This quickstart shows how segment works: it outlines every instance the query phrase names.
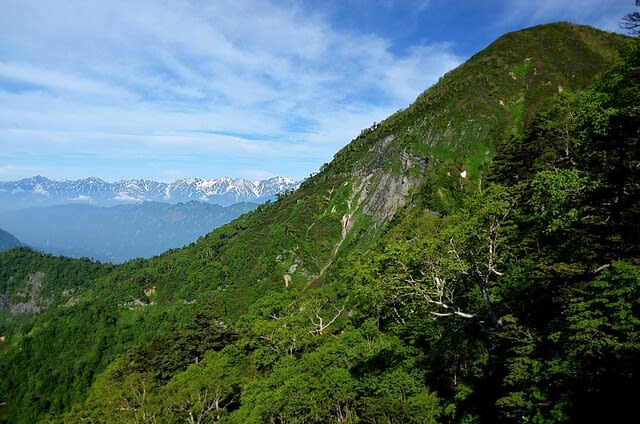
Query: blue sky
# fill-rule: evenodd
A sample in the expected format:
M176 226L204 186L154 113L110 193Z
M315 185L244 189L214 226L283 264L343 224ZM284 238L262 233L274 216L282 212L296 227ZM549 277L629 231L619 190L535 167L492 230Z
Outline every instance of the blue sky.
M286 0L278 1L210 0L176 1L148 0L112 1L74 0L1 0L0 27L0 180L7 181L39 174L54 179L76 179L95 175L108 181L146 177L167 182L186 177L240 177L254 180L279 175L301 179L316 171L364 128L406 106L443 75L506 32L542 23L564 20L617 32L621 16L634 9L634 0L495 0L454 2L445 0Z

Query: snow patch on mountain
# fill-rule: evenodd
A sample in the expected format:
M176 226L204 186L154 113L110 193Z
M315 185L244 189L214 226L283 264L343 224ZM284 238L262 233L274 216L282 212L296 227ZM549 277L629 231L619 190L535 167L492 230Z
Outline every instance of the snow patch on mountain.
M36 184L36 185L33 191L36 194L47 196L51 195L50 194L48 191L43 188L41 184Z
M16 181L0 182L0 210L18 209L35 205L42 206L82 201L101 206L109 206L122 203L139 203L145 201L155 201L169 203L187 202L193 200L199 200L226 206L240 202L261 203L275 198L277 194L299 188L300 182L284 177L274 177L266 180L250 181L244 179L227 177L215 178L189 178L167 183L144 179L124 180L112 183L93 177L77 180L51 180L41 176L36 176Z

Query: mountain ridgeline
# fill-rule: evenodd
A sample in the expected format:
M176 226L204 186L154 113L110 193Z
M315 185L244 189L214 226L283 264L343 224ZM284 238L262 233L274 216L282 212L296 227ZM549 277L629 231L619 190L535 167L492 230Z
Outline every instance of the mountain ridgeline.
M53 180L40 176L36 176L16 181L0 182L0 211L14 210L32 207L41 207L64 204L78 204L98 206L111 206L121 204L135 204L145 202L173 203L195 201L201 201L226 206L243 202L260 203L274 199L280 193L296 189L300 183L287 178L277 177L253 182L239 178L235 179L224 177L216 179L190 178L167 183L150 180L126 180L110 183L94 177L77 180Z
M0 252L21 246L21 242L14 236L6 231L0 229Z
M640 244L637 224L640 212L640 46L636 39L560 22L507 34L421 94L414 104L364 131L294 192L256 208L184 248L117 266L43 255L21 248L0 254L0 297L0 419L9 422L158 422L295 423L574 422L615 419L633 411L640 361Z

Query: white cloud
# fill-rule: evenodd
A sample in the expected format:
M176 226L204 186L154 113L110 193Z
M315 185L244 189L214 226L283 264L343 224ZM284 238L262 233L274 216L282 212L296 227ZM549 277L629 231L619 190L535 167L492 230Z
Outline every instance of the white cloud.
M143 200L127 194L123 192L117 193L114 199L116 201L126 203L141 203L144 201Z
M290 161L295 157L316 169L363 128L412 102L420 92L462 61L444 44L417 44L394 54L389 41L375 34L336 31L320 14L313 14L294 2L231 1L201 2L48 1L22 0L5 2L0 19L3 35L0 41L0 136L6 155L67 155L83 154L104 157L211 155L252 158L254 164L247 163L244 169L260 169L265 173L277 172L278 160ZM181 174L185 171L168 166L162 175ZM417 0L416 7L427 7L428 2ZM269 169L263 169L265 159L272 160Z
M122 99L130 99L127 92L118 87L94 80L87 79L83 77L50 69L46 69L26 64L10 63L0 61L0 78L25 83L36 86L41 89L48 90L58 93L74 93L93 96L98 95L107 96L116 96Z
M75 198L71 199L73 201L83 202L87 202L91 203L92 202L92 198L89 196L83 195L79 195Z

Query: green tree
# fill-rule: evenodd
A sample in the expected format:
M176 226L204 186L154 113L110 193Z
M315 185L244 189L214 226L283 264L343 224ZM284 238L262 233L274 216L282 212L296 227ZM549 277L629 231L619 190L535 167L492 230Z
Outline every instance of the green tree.
M166 399L168 420L170 418L194 424L220 421L228 412L237 408L239 404L241 386L243 379L240 353L234 348L228 348L220 352L212 351L207 353L202 361L197 364L190 365L185 371L178 374L159 392L158 397Z

